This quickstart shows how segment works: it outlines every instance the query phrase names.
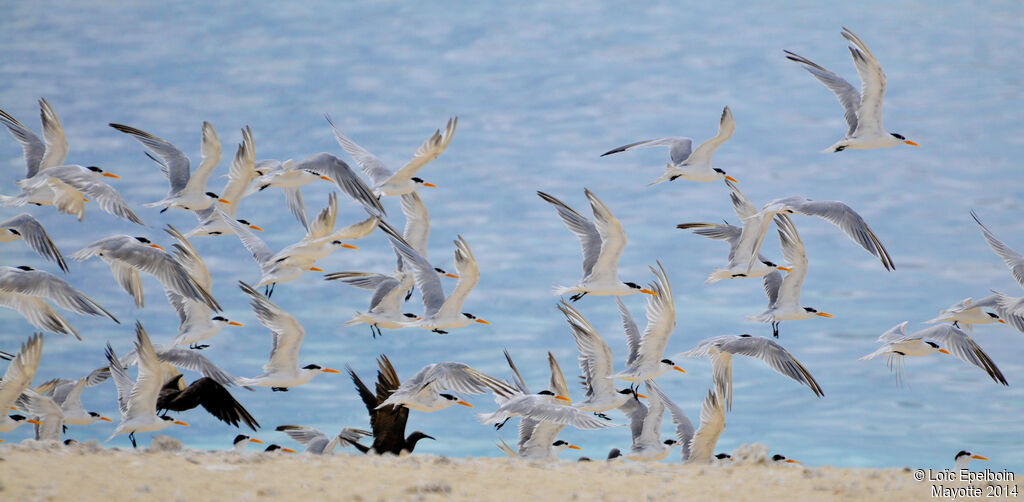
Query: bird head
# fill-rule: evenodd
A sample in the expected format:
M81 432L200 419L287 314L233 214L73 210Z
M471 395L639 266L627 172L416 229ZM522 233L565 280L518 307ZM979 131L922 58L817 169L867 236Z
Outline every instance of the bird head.
M676 365L672 360L668 359L662 359L660 362L661 365L664 365L671 369L682 372L682 373L686 373L686 371Z
M232 202L222 198L217 194L213 192L204 192L207 197L219 202L227 204L232 204Z
M890 133L893 137L899 140L905 144L912 146L921 146L915 142L906 139L903 135L896 133Z
M739 181L732 177L727 175L725 171L719 168L713 168L713 170L721 176L721 179L724 179L730 181L734 183L739 183L737 182Z
M823 312L820 312L813 308L809 307L803 307L803 308L806 312L810 314L814 314L816 316L830 318L835 317L831 314Z
M474 322L483 324L490 325L491 323L485 320L477 318L475 315L469 313L463 312L462 315L463 315L469 319L474 321Z
M625 285L642 293L648 294L653 296L657 296L657 293L648 289L643 288L639 285L635 283L631 282L624 282Z
M451 394L441 393L440 396L446 400L451 401L455 404L457 404L473 408L473 405L465 401L461 400L457 397Z
M242 224L247 226L248 228L259 231L264 231L261 227L254 225L248 221L244 219L236 219L236 221Z
M88 170L97 175L118 179L121 177L112 173L106 172L101 168L96 166L87 166Z
M310 364L303 367L302 370L315 372L318 373L340 373L340 371L334 369L323 367L319 365L315 364Z
M427 187L436 187L436 185L431 183L426 182L420 178L416 177L412 177L411 180L412 181L418 184L420 184Z
M942 353L949 355L951 353L946 350L941 348L937 343L930 341L925 340L924 343L925 343L931 347L934 351Z
M228 319L222 316L214 316L211 320L217 323L221 323L234 326L245 326L241 323L235 322Z

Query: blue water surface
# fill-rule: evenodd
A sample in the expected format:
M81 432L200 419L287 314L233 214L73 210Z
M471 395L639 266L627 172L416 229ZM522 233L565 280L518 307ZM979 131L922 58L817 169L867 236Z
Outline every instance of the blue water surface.
M46 207L2 208L0 219L26 210L41 220L67 256L92 241L116 233L143 235L166 245L165 223L187 231L196 222L190 214L141 207L162 197L168 185L136 141L106 126L109 121L129 124L163 137L198 159L201 122L211 121L224 145L224 158L209 187L219 191L243 126L254 129L258 158L299 159L324 150L346 158L322 116L328 112L344 132L395 169L449 116L459 116L459 129L448 150L421 173L439 188L420 190L432 217L431 260L453 269L452 239L464 236L480 265L482 278L463 309L490 321L440 336L412 328L371 339L367 326L341 327L356 310L366 310L369 294L310 274L278 287L272 299L306 326L301 361L342 369L347 365L372 380L378 354L388 354L404 379L432 361L458 360L500 377L509 376L500 350L509 349L532 387L547 385L546 351L554 352L570 380L577 379L576 349L551 289L580 279L578 242L535 191L544 190L589 215L582 188L592 189L619 217L631 240L620 261L621 278L646 284L657 259L666 266L675 294L678 322L666 353L685 351L705 337L730 333L770 334L770 326L744 320L766 307L760 280L703 284L708 272L725 262L726 246L674 229L677 222L735 220L725 185L677 181L648 188L668 160L664 150L642 150L601 158L599 154L619 145L654 137L684 135L701 142L715 134L723 105L732 107L737 132L715 155L715 165L730 172L755 204L790 195L842 200L861 211L897 263L891 273L826 221L796 218L811 261L802 301L836 317L783 323L781 342L814 374L826 393L823 399L752 360L735 361L735 400L718 450L758 441L810 465L947 467L961 448L989 457L991 468L1024 469L1023 335L1005 326L980 326L974 335L1011 382L1003 388L974 366L941 355L907 361L907 387L899 387L882 360L860 361L880 333L907 319L912 330L950 304L998 290L1019 296L1019 288L968 215L971 208L1010 246L1024 251L1022 97L1021 4L965 2L615 2L494 4L485 2L188 2L9 2L0 21L0 107L37 130L37 98L46 97L59 113L72 148L68 163L97 165L123 176L115 185L150 227L138 227L90 206L84 223ZM102 348L109 341L120 354L132 348L134 319L141 320L157 342L171 339L178 321L155 279L146 276L147 307L137 310L100 260L72 264L68 280L112 311L123 324L68 313L85 341L48 334L36 383L55 377L76 378L105 363ZM846 131L841 108L828 90L781 53L786 48L859 82L840 30L845 25L865 40L888 74L885 125L923 146L820 154ZM258 268L234 236L193 239L214 274L213 292L230 318L247 326L225 329L204 353L238 376L256 376L270 349L270 338L252 313L236 281L257 282ZM346 375L325 375L286 393L232 391L264 426L257 438L288 443L273 426L294 422L333 431L343 426L367 426L367 414ZM494 409L488 396L476 396L474 411L459 406L434 414L412 413L409 426L435 436L416 451L457 456L497 456L496 439L515 442L515 426L497 432L476 422L475 413ZM267 229L261 236L276 250L303 236L277 190L244 199L238 214ZM379 232L317 263L324 270L390 271L395 260ZM695 422L711 376L707 360L680 360L689 373L665 375L660 382ZM198 411L180 416L194 426L166 431L194 448L228 448L235 430ZM587 296L576 304L606 338L622 364L626 348L613 300ZM611 447L629 448L628 427L587 433L569 428L560 436L599 458ZM0 137L1 192L12 194L25 170L19 145L4 133ZM0 348L13 352L34 329L12 310L0 310ZM1 246L2 263L58 270L18 243ZM87 408L117 416L113 384L86 391ZM320 182L303 190L311 213L324 205L332 186ZM70 428L69 437L107 439L113 425ZM364 218L363 211L343 197L339 226ZM646 298L624 298L642 326ZM397 200L384 200L394 223L403 224ZM24 426L3 438L14 442L31 434ZM773 233L764 252L781 261ZM108 445L128 445L122 435Z

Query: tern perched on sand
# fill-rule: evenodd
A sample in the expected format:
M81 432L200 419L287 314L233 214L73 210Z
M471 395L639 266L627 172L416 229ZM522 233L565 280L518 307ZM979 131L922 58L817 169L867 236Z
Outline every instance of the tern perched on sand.
M144 131L126 125L111 123L110 127L132 136L148 149L147 155L161 166L161 171L168 179L170 186L168 193L162 200L146 204L145 207L163 207L161 213L174 206L192 212L206 209L218 202L229 204L234 202L206 190L207 181L221 159L221 145L212 124L204 122L202 126L201 162L195 170L191 171L189 158L179 149L169 142Z
M253 230L262 230L262 228L252 224L247 220L235 218L242 198L249 186L257 176L254 166L255 146L251 129L248 126L242 130L243 141L239 145L229 170L228 181L221 193L222 198L232 203L218 202L204 209L194 211L198 221L197 227L184 234L190 238L196 236L216 236L234 233L232 229L225 221L225 217L231 218Z
M764 277L764 289L769 301L768 309L756 316L749 316L747 320L772 323L773 336L778 337L778 326L782 321L810 319L816 317L833 318L831 314L821 312L811 307L804 307L800 301L801 289L808 270L808 262L805 249L796 228L785 214L779 214L775 218L783 254L790 269L785 278L777 270Z
M1007 381L997 366L973 339L963 331L951 325L938 325L908 335L905 328L908 323L904 321L881 335L877 341L884 344L878 350L861 358L865 360L885 355L887 364L896 374L898 382L902 381L904 357L915 356L925 356L937 353L948 354L978 367L986 372L995 382L1008 385Z
M439 334L446 334L448 330L463 327L472 323L491 324L487 321L472 314L460 311L469 294L479 281L479 268L468 244L460 234L455 241L455 261L459 279L453 291L446 298L438 273L433 265L407 244L390 227L381 226L396 251L402 258L405 265L409 267L422 296L424 311L420 320L410 320L406 325L427 329Z
M233 440L233 450L237 453L241 453L245 451L249 443L254 443L263 444L263 441L243 434L237 434Z
M9 432L25 423L42 424L38 420L28 419L21 415L8 415L8 410L10 410L20 395L29 387L37 369L42 352L43 334L34 334L25 342L21 346L20 352L14 357L8 366L0 383L0 432Z
M655 276L655 281L649 285L654 294L648 301L646 310L647 324L642 336L634 320L622 303L618 302L620 312L629 350L626 369L609 377L630 381L636 384L659 377L670 369L685 373L683 369L676 365L672 360L665 358L664 353L668 340L675 328L676 320L674 297L663 266L658 261L658 269L650 267Z
M701 340L693 349L679 354L685 357L708 357L712 363L715 392L724 402L726 410L731 410L732 400L732 355L741 355L758 359L781 374L807 386L819 397L824 395L818 383L797 359L780 345L769 338L745 335L722 335Z
M333 437L329 437L324 433L313 427L297 425L281 425L274 430L286 433L292 439L306 447L305 452L312 454L332 454L337 446L345 447L350 445L357 444L362 437L371 436L371 432L364 430L344 427L341 432Z
M901 144L920 146L899 134L886 131L882 123L882 109L886 86L886 77L879 63L862 40L845 26L841 34L851 45L849 49L862 84L860 91L842 77L807 59L789 51L784 51L787 58L800 64L835 94L845 111L845 118L849 126L845 137L822 152L838 152L847 149L869 149L893 147Z
M93 300L61 278L47 272L33 269L27 266L12 267L0 266L0 306L11 308L23 315L29 323L38 328L62 334L70 334L81 341L81 336L57 311L43 299L49 299L61 307L82 314L107 317L115 322L120 323L113 315Z
M342 134L329 117L325 116L332 128L338 142L355 160L361 166L364 173L369 176L373 184L373 192L379 196L396 196L413 192L421 186L436 187L435 185L424 181L416 176L419 170L444 152L453 138L458 122L458 117L449 118L443 135L438 129L417 149L412 159L396 172L392 172L375 156Z
M94 256L98 256L109 265L116 281L127 292L133 297L136 306L140 308L144 306L144 294L140 271L153 275L160 281L165 290L175 293L186 299L204 303L213 311L222 311L221 307L205 288L190 276L187 269L162 247L151 242L148 238L125 235L115 235L95 241L73 254L72 258L80 262Z
M376 216L370 216L365 220L335 231L334 228L338 210L336 193L330 193L328 204L309 227L303 239L274 253L266 243L243 225L233 220L227 221L242 243L255 259L261 270L261 277L254 287L267 286L267 295L272 295L275 284L296 280L308 271L324 271L314 266L317 260L324 258L334 251L341 248L354 249L359 248L343 241L360 239L370 234L377 227L379 220Z
M23 240L30 248L41 256L56 263L63 272L68 272L68 268L63 256L51 239L40 222L27 213L22 213L18 215L0 223L0 242L11 242L17 240Z
M680 178L701 182L711 182L725 179L735 182L735 178L728 176L724 170L711 167L712 157L715 151L726 141L731 138L735 130L735 123L730 109L727 105L723 110L717 135L698 146L697 150L692 150L692 139L685 137L669 137L637 142L613 149L601 155L601 157L633 149L664 146L669 148L671 161L667 164L665 173L647 186L650 186Z
M137 323L135 350L138 355L139 365L138 375L135 383L129 378L111 346L107 345L106 354L117 390L121 421L107 440L108 441L120 434L128 433L133 447L136 447L135 433L161 430L173 424L188 426L188 424L165 415L159 417L156 413L156 404L162 384L160 362L147 334L142 325Z
M563 301L557 307L566 316L579 353L578 359L584 387L586 389L585 400L574 402L573 406L584 411L590 411L603 418L607 418L602 412L622 407L628 401L644 396L639 394L632 388L616 389L612 377L613 371L613 355L608 345L596 330L578 310ZM621 310L625 309L620 300L616 297Z
M635 283L619 281L617 269L619 259L627 243L626 234L621 224L611 212L609 208L588 189L584 189L594 216L594 221L589 220L559 200L543 192L537 191L538 196L555 207L560 217L566 225L579 239L583 255L583 277L577 285L569 287L558 287L555 291L556 296L572 293L571 300L575 302L587 294L598 296L620 296L641 293L656 294Z
M299 351L305 335L305 330L295 317L285 311L247 284L240 281L239 285L243 292L250 296L250 304L260 323L271 331L273 342L269 362L263 366L264 374L251 378L238 378L238 385L271 387L275 391L286 391L291 387L302 385L308 382L317 375L323 373L341 373L336 370L315 364L310 364L299 368Z
M962 450L956 454L954 458L955 462L954 467L955 472L959 473L961 470L968 469L968 465L971 459L988 460L988 458L983 456L974 454L964 450Z

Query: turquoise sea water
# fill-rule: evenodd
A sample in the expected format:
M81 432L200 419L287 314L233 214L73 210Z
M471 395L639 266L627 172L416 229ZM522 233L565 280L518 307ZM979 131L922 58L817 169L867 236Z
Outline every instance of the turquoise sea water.
M26 209L42 221L66 255L107 234L128 233L167 243L160 226L193 227L191 214L142 208L163 196L167 184L136 142L106 126L109 121L132 125L167 139L197 159L201 122L216 126L226 154L210 185L219 191L242 126L254 128L258 158L299 159L324 150L349 159L335 142L322 114L390 166L399 166L448 116L459 116L459 129L448 151L421 172L440 188L420 190L432 216L431 259L452 269L452 239L463 234L481 265L481 280L464 308L490 321L441 336L410 328L373 340L366 326L343 328L341 323L367 306L369 294L309 275L278 287L272 299L300 319L307 331L302 360L340 369L348 363L367 380L373 377L376 355L388 354L404 379L432 361L458 360L500 377L508 376L500 350L507 347L534 388L547 383L546 350L555 353L570 379L576 375L575 347L550 289L579 280L579 244L535 191L544 190L587 214L582 188L591 188L620 218L631 240L619 264L622 279L646 283L656 259L666 266L675 294L679 323L666 352L685 351L702 338L727 333L770 335L770 326L744 321L766 307L759 280L702 284L709 271L724 262L726 247L673 228L682 221L736 221L724 185L677 182L648 187L668 158L663 151L645 150L598 158L607 149L642 139L680 134L702 141L715 134L722 106L732 107L737 132L714 156L756 204L787 195L844 200L864 216L892 254L897 270L890 273L827 222L797 218L811 263L802 300L837 317L782 324L782 342L815 376L827 394L822 399L752 360L735 361L735 400L719 450L757 441L811 465L948 467L960 448L990 457L989 468L1024 469L1022 334L1004 326L979 326L975 336L1012 384L1005 389L972 365L938 356L907 361L907 387L899 388L882 360L859 361L880 333L907 319L914 330L948 304L995 289L1018 296L1018 287L968 215L971 208L1011 247L1024 251L1021 101L1021 5L1013 3L860 2L844 6L812 2L626 5L616 2L495 6L469 2L314 3L300 6L181 2L173 6L136 3L21 2L7 5L0 27L0 107L37 130L37 98L46 97L59 113L72 148L67 162L101 166L123 177L115 185L150 227L134 226L91 207L83 224L50 208L0 208L3 220ZM117 315L123 324L67 314L86 340L48 336L37 380L80 376L104 363L103 344L129 351L137 318L157 341L171 338L178 321L155 280L146 276L147 307L137 311L101 261L72 263L68 279ZM791 49L857 83L857 76L839 31L845 25L862 37L888 73L885 125L924 146L819 155L846 131L841 111L831 93L781 53ZM271 344L235 283L258 280L258 269L235 237L194 239L214 274L214 295L244 328L225 328L205 353L239 377L258 374ZM366 412L346 376L324 375L287 393L233 391L267 429L257 437L287 444L273 426L296 422L327 430L366 425ZM432 414L413 413L409 424L439 439L420 443L421 451L449 455L501 455L492 444L499 436L514 442L514 426L496 433L474 418L494 405L479 395L475 410L459 407ZM238 213L268 230L262 236L277 250L303 235L277 191L246 198ZM389 271L395 262L384 237L376 234L318 263L322 269ZM687 375L665 375L661 383L695 421L711 375L706 360L681 360ZM195 448L226 448L236 431L198 411L181 416L194 427L168 431ZM586 297L577 304L622 359L626 349L612 299ZM593 432L568 429L561 435L593 457L630 445L627 428ZM24 169L19 145L4 133L0 138L1 193L13 193ZM0 349L13 350L34 330L16 313L0 309ZM1 246L2 263L57 270L18 243ZM87 408L112 416L118 413L112 384L87 391ZM303 190L311 213L326 203L329 184ZM72 437L106 439L112 425L71 428ZM339 225L362 218L363 211L345 201ZM645 299L635 296L624 299L642 325ZM397 200L384 201L394 221L402 224ZM765 250L776 261L781 257L772 234ZM23 427L3 438L16 441L31 433Z

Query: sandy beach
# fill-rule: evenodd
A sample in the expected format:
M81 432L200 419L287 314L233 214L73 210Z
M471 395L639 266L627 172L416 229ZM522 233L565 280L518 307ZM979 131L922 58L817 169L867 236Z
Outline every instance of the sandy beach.
M727 466L699 466L664 463L645 464L626 461L558 462L526 462L500 458L454 458L424 455L378 457L342 453L326 456L287 454L216 452L189 450L166 451L105 449L93 443L67 447L28 441L20 444L0 444L0 498L6 500L134 500L143 499L184 501L205 500L351 500L355 501L404 500L576 500L626 501L649 500L932 500L930 483L914 481L912 471L901 469L858 469L769 464L749 457Z

